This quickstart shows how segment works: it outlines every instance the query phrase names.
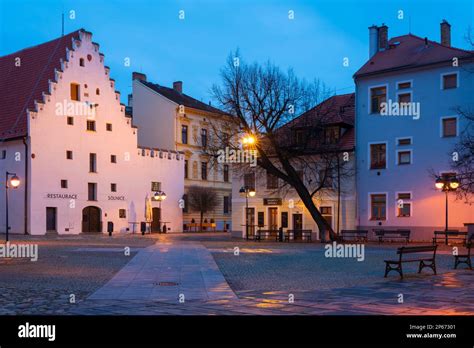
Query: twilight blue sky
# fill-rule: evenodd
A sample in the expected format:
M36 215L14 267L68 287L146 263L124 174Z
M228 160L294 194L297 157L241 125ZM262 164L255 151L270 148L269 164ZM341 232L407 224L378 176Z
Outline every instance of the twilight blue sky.
M61 11L65 12L65 33L84 28L92 32L94 41L99 43L108 65L125 102L126 96L131 90L131 71L140 71L146 73L150 81L169 86L176 80L183 80L183 92L206 102L210 99L209 90L213 83L219 82L219 71L230 51L239 47L244 60L263 62L269 59L282 68L293 67L298 76L311 80L318 77L339 94L353 91L352 75L368 58L368 26L383 23L389 25L389 37L408 34L410 21L412 34L439 41L439 23L444 17L452 24L452 46L467 48L464 37L469 26L474 27L474 0L313 0L309 1L257 0L187 0L61 0L0 0L0 56L56 38L61 35ZM343 67L342 62L344 57L350 58L350 67ZM125 56L131 58L131 67L124 67ZM68 18L69 10L74 10L76 14L74 21ZM287 13L294 10L295 19L289 21ZM178 19L180 9L185 11L185 20ZM404 20L397 19L399 9L404 11Z

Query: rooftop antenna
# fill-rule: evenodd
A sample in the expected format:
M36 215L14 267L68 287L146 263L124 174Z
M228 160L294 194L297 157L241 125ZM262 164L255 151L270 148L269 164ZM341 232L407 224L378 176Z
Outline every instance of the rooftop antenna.
M64 36L64 11L63 9L62 16L62 31L61 36Z
M411 34L411 14L409 17L409 34Z

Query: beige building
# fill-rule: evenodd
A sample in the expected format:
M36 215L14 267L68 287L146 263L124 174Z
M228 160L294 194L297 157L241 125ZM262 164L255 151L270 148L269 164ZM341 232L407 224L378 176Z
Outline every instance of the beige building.
M312 142L330 145L337 153L343 165L344 169L338 171L336 165L330 166L327 172L317 168L317 163L322 161L317 153L306 155L297 163L306 166L299 169L297 164L293 165L301 174L304 183L309 190L321 184L323 188L313 196L313 201L320 212L335 232L345 229L354 229L356 224L356 198L354 165L355 161L354 132L354 94L346 94L332 97L284 126L288 132L292 146L298 146L301 139L305 142L304 146L308 150L312 149ZM312 230L311 237L313 241L320 238L318 227L296 192L287 185L261 168L257 167L240 170L236 166L233 178L232 209L233 236L252 239L256 230L276 231L282 227L284 231L291 230ZM306 138L303 133L310 130L309 124L318 124L321 128L321 138L310 136ZM242 188L252 189L256 194L252 197L240 192ZM310 120L321 118L317 123ZM247 218L245 212L247 207Z
M147 81L146 75L139 73L133 73L133 93L129 101L129 106L133 115L133 124L139 128L138 137L138 142L140 146L152 148L170 148L184 153L185 159L184 173L176 173L177 176L183 175L185 189L183 215L183 229L188 231L192 222L198 223L201 215L196 211L192 211L187 203L187 193L190 186L200 186L214 190L217 194L219 203L214 211L204 214L207 223L215 222L216 230L229 230L231 226L231 195L232 191L231 176L231 169L229 164L218 164L210 154L210 148L214 149L227 135L231 136L231 116L220 110L187 95L183 91L183 85L181 81L174 82L172 88L167 87Z

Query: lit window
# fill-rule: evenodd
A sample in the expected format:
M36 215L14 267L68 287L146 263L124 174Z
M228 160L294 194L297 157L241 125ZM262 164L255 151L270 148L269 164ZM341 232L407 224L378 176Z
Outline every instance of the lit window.
M411 215L411 193L398 193L397 196L397 217L410 217Z
M96 122L93 120L87 120L87 131L96 131Z
M70 96L71 100L76 101L80 101L80 89L79 84L73 83L71 83L70 86Z

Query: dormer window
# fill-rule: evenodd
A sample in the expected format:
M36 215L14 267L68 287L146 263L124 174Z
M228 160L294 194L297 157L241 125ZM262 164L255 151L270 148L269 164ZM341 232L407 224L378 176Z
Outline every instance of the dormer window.
M335 144L339 141L340 133L340 128L336 126L331 126L333 127L328 127L324 129L324 143L327 144Z

